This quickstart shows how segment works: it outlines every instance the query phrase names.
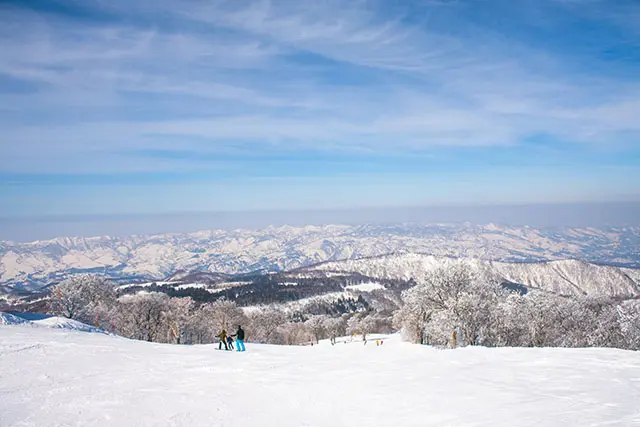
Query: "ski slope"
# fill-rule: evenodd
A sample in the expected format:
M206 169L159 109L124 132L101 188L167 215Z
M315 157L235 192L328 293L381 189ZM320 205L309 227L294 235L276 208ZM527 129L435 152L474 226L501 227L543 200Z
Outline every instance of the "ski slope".
M640 353L608 349L561 349L469 348L442 350L408 344L393 335L379 348L371 341L365 346L361 342L292 347L248 344L246 353L216 351L214 345L180 346L139 342L102 334L63 329L0 325L0 426L232 426L236 427L365 426L592 426L596 425L629 426L640 425Z

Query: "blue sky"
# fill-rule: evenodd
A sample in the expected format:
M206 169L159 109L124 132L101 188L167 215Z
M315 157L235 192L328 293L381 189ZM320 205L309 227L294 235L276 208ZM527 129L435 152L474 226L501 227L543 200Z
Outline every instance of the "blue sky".
M316 1L71 1L33 1L0 3L0 204L3 217L229 211L246 211L449 205L640 201L640 3L635 0L528 0Z

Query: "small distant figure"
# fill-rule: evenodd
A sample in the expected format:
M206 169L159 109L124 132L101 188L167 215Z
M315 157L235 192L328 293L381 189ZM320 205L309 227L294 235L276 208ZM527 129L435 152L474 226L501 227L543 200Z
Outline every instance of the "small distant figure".
M223 349L222 348L222 344L223 346L224 344L225 350L229 350L227 342L227 333L225 329L223 329L220 334L219 334L215 336L219 338L219 350Z
M227 336L227 343L230 350L234 350L234 341L232 337L231 336Z
M238 352L245 351L245 347L244 343L245 333L241 326L239 325L238 324L238 328L235 334L231 335L236 338L236 348Z
M378 340L376 340L376 346L379 346L380 345L380 341Z
M384 342L383 340L380 340L380 345L382 346Z
M454 330L452 334L452 339L451 344L452 348L454 348L455 349L457 345L457 332Z
M331 345L335 345L336 343L336 338L335 334L332 334L330 339Z

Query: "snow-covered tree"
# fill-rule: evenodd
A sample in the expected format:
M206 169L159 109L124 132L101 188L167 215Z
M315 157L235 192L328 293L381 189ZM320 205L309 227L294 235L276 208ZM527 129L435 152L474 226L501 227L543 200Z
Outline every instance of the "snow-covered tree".
M347 327L347 322L344 317L340 316L341 317L326 317L324 324L324 328L327 334L330 338L334 339L339 336L345 336Z
M205 344L215 342L215 336L218 332L212 323L211 314L206 305L204 305L193 311L185 327L185 331L184 333L189 343L196 344Z
M119 327L122 334L129 337L140 340L159 342L166 340L167 333L166 314L170 311L169 298L167 295L162 293L153 292L151 293L141 293L133 295L126 295L120 298L121 306L119 321Z
M369 313L358 313L349 318L347 322L347 333L352 334L356 334L361 335L363 340L366 340L367 335L376 331L376 319Z
M308 343L313 337L313 336L308 330L304 323L298 322L289 322L284 324L278 328L278 333L282 338L284 344L289 345L299 345L304 343Z
M396 314L394 320L414 342L420 343L431 342L445 344L454 330L459 330L462 339L466 344L473 345L480 343L484 333L489 331L491 311L497 301L497 287L484 279L465 264L459 263L446 268L441 268L426 272L415 287L405 291L403 295L404 305Z
M187 330L190 320L193 314L194 307L194 303L192 299L188 297L184 298L170 298L168 302L168 309L164 314L165 318L164 319L168 327L172 341L178 344L183 343L185 331Z
M326 329L325 324L327 317L320 315L316 315L309 318L305 323L306 328L312 335L317 343L321 339L326 338Z
M497 346L507 346L512 347L529 346L529 319L527 315L527 299L521 295L516 293L512 293L505 296L498 304L495 309L494 320L492 327L493 344Z
M277 336L276 332L280 327L286 323L287 319L284 312L273 307L267 307L251 313L248 316L251 325L253 338L258 341L266 343L275 343Z
M403 293L403 298L404 304L394 315L393 321L395 327L402 330L406 338L415 343L422 344L427 343L427 337L426 330L428 322L431 320L434 310L426 294L428 289L423 286L416 286Z
M202 309L208 318L211 325L215 331L220 331L224 329L228 332L230 332L239 325L245 324L247 323L247 319L243 312L243 310L238 307L235 302L227 300L219 300L212 303L206 304Z
M103 327L109 318L113 315L113 311L116 304L116 294L114 285L110 282L98 277L90 275L76 275L54 286L51 290L50 311L55 314L96 326Z
M640 350L640 301L636 300L629 301L616 307L618 314L618 322L624 337L625 343L624 348L635 350Z

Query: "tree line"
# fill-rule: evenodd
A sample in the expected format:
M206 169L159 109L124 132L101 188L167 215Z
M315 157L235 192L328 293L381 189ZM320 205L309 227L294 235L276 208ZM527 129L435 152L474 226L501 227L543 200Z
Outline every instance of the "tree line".
M111 283L97 277L85 275L71 278L53 287L50 302L50 313L86 323L125 337L153 342L181 344L204 344L216 342L220 330L233 330L238 325L243 325L248 335L248 341L276 344L303 344L334 336L339 336L354 332L363 335L379 330L391 329L390 318L382 318L368 308L362 299L341 298L328 304L333 307L334 316L312 314L295 311L288 313L272 305L257 306L245 311L233 301L222 299L206 303L199 303L188 297L174 297L162 292L144 291L133 294L118 295L116 287Z
M229 288L230 293L212 300L203 300L179 293L159 292L153 287L120 296L112 283L93 276L76 276L53 287L50 302L50 312L81 321L129 338L165 343L188 344L212 343L221 329L231 330L241 324L246 329L248 341L294 345L347 334L387 333L400 330L407 339L416 343L443 346L468 345L532 347L612 347L640 350L640 300L620 301L605 297L568 297L537 291L524 292L520 287L504 286L462 264L432 271L417 279L414 286L408 287L406 282L397 282L391 292L375 291L363 296L325 301L321 299L306 305L303 310L294 310L271 302L285 302L290 300L269 298L265 295L286 295L287 288L296 288L301 285L286 287L265 279L266 289L261 297L249 296L259 290L259 285L244 287L254 292L238 292L238 288ZM309 289L297 290L296 299L308 292L316 295L320 286L324 293L344 288L344 282L321 279L322 285L313 278ZM208 291L189 288L193 291Z
M522 292L512 287L506 287L461 264L433 271L421 278L418 285L403 293L403 305L394 315L394 325L402 330L409 340L419 343L447 346L458 345L507 346L522 347L611 347L640 350L640 302L636 300L620 301L609 297L595 296L568 297L539 291Z

